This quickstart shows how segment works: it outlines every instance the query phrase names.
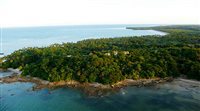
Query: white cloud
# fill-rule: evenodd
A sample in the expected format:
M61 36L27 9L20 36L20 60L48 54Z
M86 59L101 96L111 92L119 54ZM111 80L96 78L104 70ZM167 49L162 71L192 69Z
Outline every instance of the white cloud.
M199 11L200 9L199 0L0 0L0 24L6 27L13 26L27 26L50 25L63 25L86 24L200 24L200 16Z

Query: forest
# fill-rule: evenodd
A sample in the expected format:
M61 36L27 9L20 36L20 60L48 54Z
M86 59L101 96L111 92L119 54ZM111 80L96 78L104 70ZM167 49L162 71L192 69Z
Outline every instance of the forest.
M132 27L127 27L127 29L134 30L156 30L168 33L164 36L156 35L110 38L93 39L89 39L80 41L73 43L54 44L47 47L32 47L21 49L16 51L11 54L1 58L2 65L1 67L5 69L11 67L20 69L22 72L22 76L29 75L33 77L38 77L45 80L51 81L55 81L66 80L64 81L75 80L81 82L96 82L104 84L112 84L125 79L135 79L161 77L159 78L172 77L178 77L182 75L186 76L191 79L200 80L200 25L176 25L172 26L166 26L144 27L140 27L136 28Z

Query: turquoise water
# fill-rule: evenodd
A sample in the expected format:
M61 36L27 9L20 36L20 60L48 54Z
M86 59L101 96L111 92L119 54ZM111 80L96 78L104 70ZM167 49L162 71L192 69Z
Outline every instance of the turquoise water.
M2 73L1 71L0 74L0 78L9 76L13 74L12 72L8 71Z
M193 82L182 81L177 79L172 82L161 84L155 86L147 87L140 87L140 88L132 86L122 88L116 91L109 91L104 94L105 95L100 97L90 96L86 96L81 89L69 88L46 89L43 89L35 91L31 90L34 83L30 83L18 82L8 84L6 83L0 83L0 111L199 111L200 107L200 82L193 83ZM2 75L8 76L12 73L6 72L0 72L0 77L4 77Z
M117 37L132 36L153 35L162 35L166 34L161 32L150 30L134 30L126 29L126 27L131 27L129 26L135 27L154 26L152 25L87 25L83 26L64 26L38 27L34 27L14 28L3 28L2 31L2 35L3 41L2 39L3 47L3 51L6 55L9 54L18 49L26 47L32 47L39 46L37 47L45 46L56 43L71 42L75 42L86 39L97 38L104 38Z
M113 92L102 97L91 97L85 96L79 89L63 88L56 89L54 90L44 89L37 91L32 91L33 83L23 83L15 82L17 83L5 84L1 84L1 93L0 98L1 104L0 111L199 111L200 107L200 87L185 88L185 87L171 83L168 83L156 86L148 87L143 87L139 88L135 87L127 87L120 90L116 92ZM178 84L182 84L181 82Z

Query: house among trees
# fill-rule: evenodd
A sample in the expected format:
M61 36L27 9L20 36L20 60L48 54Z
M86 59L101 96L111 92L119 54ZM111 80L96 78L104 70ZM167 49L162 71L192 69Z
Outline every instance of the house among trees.
M108 56L112 55L110 53L105 53L104 55Z

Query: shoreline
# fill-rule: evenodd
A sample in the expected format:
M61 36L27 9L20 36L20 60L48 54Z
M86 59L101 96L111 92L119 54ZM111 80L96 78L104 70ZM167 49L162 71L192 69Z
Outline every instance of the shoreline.
M4 77L0 78L0 84L6 84L18 82L26 82L33 83L32 90L33 91L41 90L45 88L52 90L59 88L68 88L77 89L83 92L82 94L88 97L103 97L109 95L109 94L117 92L124 88L131 86L140 88L141 87L152 87L161 85L167 83L175 83L180 81L186 84L186 86L187 87L196 87L200 85L200 81L195 80L191 79L187 79L186 77L181 77L175 78L171 77L163 78L159 78L141 79L136 80L130 79L126 79L111 85L112 84L103 85L105 84L97 83L81 83L77 81L73 80L69 81L65 81L51 82L35 77L31 77L29 76L23 77L20 75L16 73L12 72L13 73L9 76ZM191 85L187 86L189 83Z
M97 83L81 83L77 81L73 80L69 81L65 81L51 82L35 77L31 77L27 76L28 77L23 77L17 74L13 73L12 75L6 77L0 78L0 83L5 83L24 82L30 82L35 84L32 88L33 92L35 90L40 90L44 88L53 89L65 87L74 88L82 90L85 95L94 97L98 96L100 97L105 95L109 92L121 90L119 89L130 86L143 87L153 86L159 84L173 81L173 79L172 77L164 78L160 78L142 79L135 80L131 79L126 79L111 85L112 84L103 85L105 84Z
M50 82L46 80L43 80L37 77L32 77L26 76L28 77L23 77L17 74L13 73L13 75L8 76L0 78L1 83L5 83L22 82L31 82L36 84L35 87L37 89L41 89L47 87L45 88L50 88L62 86L75 87L83 87L83 86L87 87L91 87L103 89L109 89L120 88L128 86L136 86L140 87L145 86L149 86L161 83L173 81L173 79L172 77L160 78L141 79L136 80L132 79L126 79L113 84L103 84L95 82L93 83L83 83L73 80L68 81L64 81Z

